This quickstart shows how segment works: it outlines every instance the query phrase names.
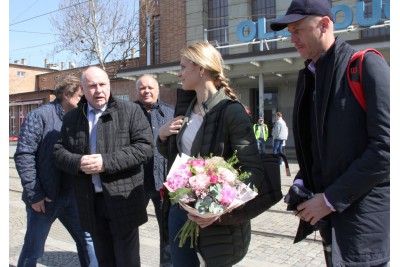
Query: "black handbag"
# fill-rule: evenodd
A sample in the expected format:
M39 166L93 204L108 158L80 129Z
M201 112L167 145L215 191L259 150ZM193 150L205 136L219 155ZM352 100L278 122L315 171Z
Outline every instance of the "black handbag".
M268 209L280 201L283 197L281 189L281 177L280 170L279 157L282 157L286 170L286 174L290 177L290 171L288 162L286 156L283 154L274 154L260 154L261 159L264 171L264 179L266 183L266 188L263 193L267 193L269 195L268 200ZM216 136L212 142L211 147L215 147L215 154L223 156L228 154L233 151L226 151L225 143L224 127L217 128L220 126L218 125L223 125L224 115L227 105L234 103L238 103L242 105L240 102L228 99L224 99L219 105L218 108L218 116L215 122Z
M265 181L260 185L257 197L244 205L251 205L245 219L238 223L233 223L236 218L232 218L232 225L212 225L200 230L198 242L196 249L199 255L199 259L208 267L219 266L231 266L242 260L247 253L251 238L251 227L250 218L254 218L280 201L283 197L281 190L279 159L279 155L263 155L261 157L264 169L264 175ZM232 103L240 103L232 100L224 100L215 108L218 108L215 129L216 133L214 138L211 143L214 155L227 156L232 154L230 147L224 145L228 141L223 128L224 113L226 106Z

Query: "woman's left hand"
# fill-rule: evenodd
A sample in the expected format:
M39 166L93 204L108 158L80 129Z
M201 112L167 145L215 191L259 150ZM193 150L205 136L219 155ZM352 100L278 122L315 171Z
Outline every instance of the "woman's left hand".
M205 218L196 216L189 214L188 213L188 218L199 225L202 228L204 228L210 225L216 221L218 218L219 220L219 216L214 217L210 218Z

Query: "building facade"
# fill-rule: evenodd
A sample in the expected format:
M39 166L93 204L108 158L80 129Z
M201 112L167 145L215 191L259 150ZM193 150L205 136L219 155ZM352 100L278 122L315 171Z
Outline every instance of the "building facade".
M271 21L285 13L291 1L285 0L140 0L141 10L151 10L151 12L140 12L140 33L141 41L138 58L132 58L123 64L116 62L107 63L106 68L111 80L111 90L114 96L132 101L136 100L135 82L140 75L152 74L160 84L160 100L173 105L176 101L176 89L181 87L178 75L181 49L193 41L204 40L214 45L223 54L225 75L229 80L243 104L249 107L255 122L261 115L271 130L273 123L274 114L280 110L289 128L289 138L286 146L295 146L291 137L293 104L298 71L304 67L304 63L290 42L290 34L285 30L273 32L268 28ZM390 65L390 0L330 0L333 6L332 11L336 18L335 34L351 43L356 49L375 48L379 50ZM17 135L21 124L27 112L36 107L54 99L54 89L58 81L66 75L80 75L83 68L74 68L70 65L69 69L59 71L48 68L29 67L22 64L9 64L10 68L9 98L10 108L9 122L10 135ZM141 8L150 3L154 8Z
M140 34L144 42L140 51L141 63L140 67L120 69L117 74L118 78L136 80L141 74L152 74L162 86L161 91L167 87L172 94L166 94L166 101L174 105L174 90L180 87L178 74L179 68L179 51L189 43L198 40L206 40L215 46L223 54L225 74L240 97L241 102L250 108L255 120L261 115L271 128L273 126L274 113L281 111L289 129L288 146L294 146L291 134L293 104L298 71L304 67L304 63L290 42L290 34L285 30L273 33L269 27L270 22L280 15L284 15L291 1L286 0L164 0L152 2L157 6L154 14L143 14ZM390 64L390 0L330 0L332 4L332 11L336 18L335 34L351 43L356 49L375 48L379 50ZM141 5L149 1L142 0Z
M21 65L18 61L13 64L9 64L9 136L15 137L18 136L20 127L27 113L32 110L55 99L54 91L58 83L66 76L70 75L80 77L82 72L88 66L77 68L70 64L68 69L63 69L59 70L52 68L55 66L46 64L44 68L25 65L25 62L21 61ZM134 80L117 78L116 75L117 70L123 67L134 67L139 66L139 61L136 57L126 60L122 66L119 61L107 63L105 66L110 79L111 88L113 95L122 99L136 101L135 84ZM163 90L163 94L168 93L168 90Z

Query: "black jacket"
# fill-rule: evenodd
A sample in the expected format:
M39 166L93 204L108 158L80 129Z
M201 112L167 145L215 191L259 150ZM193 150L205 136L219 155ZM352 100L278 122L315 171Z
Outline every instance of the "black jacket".
M338 38L335 43L316 63L316 75L314 80L310 71L306 68L300 71L296 92L293 116L293 130L297 156L300 170L295 179L303 179L305 186L315 193L323 192L336 211L330 215L331 223L334 230L333 243L333 256L334 266L350 266L350 261L355 266L367 266L371 263L376 264L389 260L389 205L390 143L389 68L385 60L374 53L366 53L362 70L362 85L368 110L365 112L357 101L349 86L345 72L351 56L355 51L345 42ZM315 84L316 88L316 115L315 120L317 139L312 141L317 143L318 152L313 155L311 148L309 115L310 106L305 95ZM312 162L320 162L320 177L312 177Z
M237 263L246 255L250 240L250 220L270 207L264 198L260 201L251 201L220 218L222 220L204 228L200 228L197 248L205 260L208 266L228 266ZM226 138L223 155L225 159L232 156L233 151L237 150L237 156L243 171L249 172L251 176L247 182L261 188L264 184L263 170L251 122L242 105L238 102L227 106L225 112L222 128L226 131ZM217 138L216 123L222 102L227 96L222 89L201 105L201 109L205 113L202 124L199 129L192 145L191 156L208 156L212 153L220 155L221 151L217 146L213 147L213 139ZM185 119L179 134L170 136L166 142L161 142L159 138L157 144L161 154L171 159L168 164L171 165L177 154L181 152L181 138L184 131L187 126L187 122L195 100L195 91L178 91L178 98L174 116L184 115ZM163 206L163 230L164 234L168 232L167 227L169 202L169 198L165 196Z
M142 164L153 156L152 143L152 132L148 122L139 106L131 102L116 99L110 96L107 108L100 117L98 122L96 148L98 153L102 155L105 171L100 174L105 201L111 218L112 231L118 233L125 233L139 226L147 221L147 217L143 185L143 175ZM83 155L89 154L89 129L87 117L87 101L83 96L77 107L65 115L61 133L61 140L55 145L54 150L55 163L64 173L70 179L74 181L80 220L85 231L92 232L95 223L94 210L94 192L91 175L87 175L79 170L80 160Z

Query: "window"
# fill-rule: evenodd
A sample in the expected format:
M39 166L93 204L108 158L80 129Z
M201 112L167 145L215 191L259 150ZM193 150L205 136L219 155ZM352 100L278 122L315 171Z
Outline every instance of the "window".
M18 71L17 74L18 77L25 77L25 72L23 71Z
M160 62L160 18L159 16L155 16L154 19L154 27L153 38L154 42L153 49L154 49L153 54L153 63L155 64L159 64Z
M59 80L60 76L58 75L57 74L54 78L55 80Z
M228 31L228 0L208 0L208 39L211 44L217 43L220 45L225 45L229 44ZM228 53L228 49L218 49L223 55Z
M262 0L252 0L252 17L253 21L257 21L260 18L265 18L266 20L266 30L271 33L270 25L271 21L275 19L276 17L276 0L268 0L270 1ZM276 49L276 42L268 42L266 44L269 50L270 49ZM254 44L253 47L253 51L260 51L260 45L258 44Z
M9 107L9 113L10 115L9 120L10 118L9 125L9 135L11 136L15 136L17 134L16 131L15 120L14 107Z
M389 36L390 34L390 28L388 27L381 27L383 28L368 29L362 30L361 33L361 38L366 38L382 36ZM365 4L365 18L371 18L372 16L372 0L363 0ZM381 17L384 17L383 12L384 14L384 9L388 1L386 0L382 0L382 12Z
M129 95L117 95L113 97L123 100L125 100L129 101Z

